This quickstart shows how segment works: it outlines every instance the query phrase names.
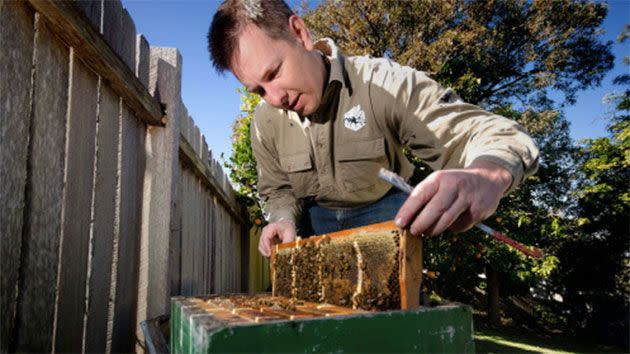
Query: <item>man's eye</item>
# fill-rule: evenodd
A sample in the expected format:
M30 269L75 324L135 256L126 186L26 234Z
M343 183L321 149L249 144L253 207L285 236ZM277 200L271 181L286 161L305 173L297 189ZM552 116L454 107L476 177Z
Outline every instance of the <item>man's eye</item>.
M279 72L282 65L280 65L276 67L274 71L270 74L269 79L270 81L276 78L277 77Z
M257 89L252 93L254 93L262 97L264 96L265 92L265 90L261 88Z

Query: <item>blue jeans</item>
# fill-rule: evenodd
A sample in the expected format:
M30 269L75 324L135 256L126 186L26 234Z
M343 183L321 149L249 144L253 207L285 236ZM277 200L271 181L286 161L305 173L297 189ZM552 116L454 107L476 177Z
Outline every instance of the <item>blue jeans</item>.
M399 209L408 197L407 194L392 188L387 194L377 201L372 204L362 207L342 210L325 208L318 205L314 202L308 205L304 209L303 214L298 226L298 235L305 237L313 235L319 235L381 222L393 220Z

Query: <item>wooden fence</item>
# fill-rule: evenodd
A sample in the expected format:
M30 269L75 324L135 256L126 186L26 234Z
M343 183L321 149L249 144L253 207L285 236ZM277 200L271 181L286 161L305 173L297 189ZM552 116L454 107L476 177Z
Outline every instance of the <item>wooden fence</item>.
M0 185L1 289L0 352L130 352L143 340L138 324L145 319L168 313L170 295L245 291L248 286L249 239L244 226L244 212L218 163L212 157L205 140L187 113L181 99L181 57L176 49L150 47L144 36L136 34L135 24L119 1L60 2L49 0L9 1L0 1Z

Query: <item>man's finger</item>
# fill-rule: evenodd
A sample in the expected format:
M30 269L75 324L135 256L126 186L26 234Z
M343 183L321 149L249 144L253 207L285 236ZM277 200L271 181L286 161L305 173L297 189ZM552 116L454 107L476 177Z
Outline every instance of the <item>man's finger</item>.
M423 233L438 221L443 214L447 212L451 208L457 197L457 191L452 189L440 189L429 201L415 219L409 228L411 233L415 235L419 235Z
M296 233L295 228L287 228L281 231L281 235L279 235L282 243L293 242L296 238Z
M267 257L269 256L266 250L265 243L265 239L264 235L261 235L261 238L260 238L258 247L259 251L263 256Z
M263 238L261 237L259 241L258 249L261 254L262 255L266 257L267 257L267 255L264 247Z
M263 231L259 239L258 249L261 254L264 255L263 247L263 243L264 233ZM264 231L264 229L262 230Z
M469 210L464 211L448 229L456 233L466 231L472 228L476 223L473 219L471 214Z
M431 236L435 236L440 234L443 232L457 220L461 214L465 212L468 208L468 204L464 198L458 197L452 204L449 209L440 216L437 222L424 231L424 233Z
M416 186L405 202L401 207L398 212L395 219L396 225L401 228L407 227L413 219L423 207L438 191L438 184L431 176Z
M266 257L269 257L271 253L271 243L273 238L276 234L276 229L272 226L274 225L270 225L264 228L260 238L259 247L260 252Z

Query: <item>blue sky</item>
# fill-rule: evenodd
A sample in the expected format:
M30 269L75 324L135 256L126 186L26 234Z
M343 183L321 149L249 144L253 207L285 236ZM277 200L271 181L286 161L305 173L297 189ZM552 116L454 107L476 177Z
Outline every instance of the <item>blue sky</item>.
M230 142L231 126L240 111L240 97L236 90L240 85L230 74L218 75L212 68L207 50L207 32L213 14L220 3L218 0L204 1L157 1L123 0L123 4L128 10L135 22L138 33L143 33L152 46L171 47L178 48L183 57L182 97L189 113L198 125L215 157L223 153L228 157L231 150ZM608 74L599 88L580 92L576 104L565 109L565 114L571 123L571 136L575 139L601 136L606 134L605 123L601 118L606 111L606 106L601 102L604 95L619 88L612 87L612 79L621 73L628 73L630 69L621 62L624 55L630 55L630 40L621 45L615 42L612 52L615 56L615 68ZM609 5L609 13L603 25L604 32L602 39L607 40L615 40L625 24L630 22L630 0L610 0ZM289 3L299 3L297 0Z

